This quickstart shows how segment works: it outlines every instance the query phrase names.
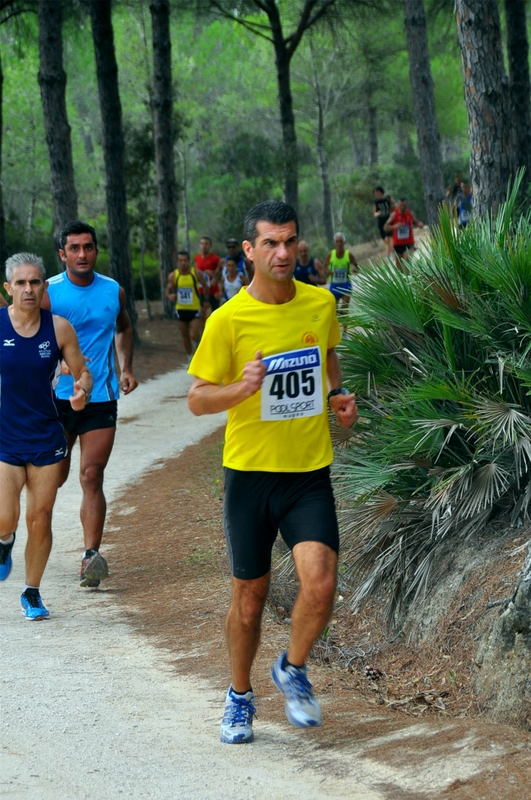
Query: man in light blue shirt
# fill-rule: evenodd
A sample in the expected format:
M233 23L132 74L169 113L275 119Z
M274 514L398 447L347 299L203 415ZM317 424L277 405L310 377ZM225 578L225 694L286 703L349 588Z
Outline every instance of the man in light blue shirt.
M74 220L61 230L59 255L65 266L65 271L51 278L41 306L68 319L76 331L81 349L95 380L90 401L84 411L74 412L67 401L71 393L72 375L63 374L56 390L59 408L62 412L69 453L62 463L60 486L65 483L70 469L70 453L78 436L81 450L80 479L83 495L80 515L83 528L85 549L81 563L80 586L96 588L108 574L107 562L99 552L102 538L106 512L106 502L103 490L104 471L112 450L116 430L117 404L120 389L114 366L114 344L118 356L122 392L127 394L135 389L138 383L132 372L133 336L132 326L125 307L126 299L124 290L117 282L94 271L98 250L95 229L85 223Z

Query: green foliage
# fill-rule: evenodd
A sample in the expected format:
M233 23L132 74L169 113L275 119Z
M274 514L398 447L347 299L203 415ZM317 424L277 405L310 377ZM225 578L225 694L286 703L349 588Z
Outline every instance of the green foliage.
M345 514L344 558L347 570L357 586L353 602L357 606L375 594L386 597L388 622L392 622L407 605L429 589L434 567L445 547L457 547L462 540L481 529L488 520L503 516L516 525L529 520L531 504L531 259L531 215L515 212L518 182L496 218L477 219L464 230L456 230L450 212L443 210L431 244L412 261L410 275L399 271L390 259L363 270L355 284L350 315L350 338L344 343L343 368L347 383L356 387L360 418L350 442L339 452L335 467L340 497L349 510Z

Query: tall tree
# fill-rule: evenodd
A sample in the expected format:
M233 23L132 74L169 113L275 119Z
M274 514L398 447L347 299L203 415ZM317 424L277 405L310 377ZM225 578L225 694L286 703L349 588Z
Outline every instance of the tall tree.
M78 214L77 195L75 186L71 139L71 129L68 121L65 97L67 78L63 65L62 32L63 5L62 0L39 0L38 7L40 67L38 75L50 165L52 195L54 206L54 233L57 244L60 229L66 222L77 219Z
M475 207L479 215L485 214L492 208L495 212L505 197L512 161L511 132L509 125L509 105L508 82L504 69L500 20L497 0L456 0L455 5L458 36L462 59L470 144L470 161Z
M286 36L278 3L274 0L252 0L252 6L267 16L268 23L251 19L233 10L234 3L227 3L222 0L212 0L213 6L223 15L245 26L248 30L272 43L274 48L278 89L278 99L282 132L284 163L284 188L285 200L296 209L298 208L298 158L297 141L291 84L291 62L304 34L328 13L337 0L305 0L297 14L294 30Z
M134 300L132 268L131 264L127 210L125 171L125 144L118 81L118 70L115 53L112 19L111 0L90 0L90 12L94 45L103 134L103 145L106 179L106 192L107 222L111 271L112 277L120 283L126 294L127 309L137 340L136 323L137 317Z
M511 111L510 115L514 129L515 167L526 167L523 181L526 186L531 180L531 88L529 64L529 48L527 31L526 8L526 0L505 0L505 4Z
M316 146L317 154L321 176L323 199L323 222L326 240L329 247L333 246L334 233L333 224L332 198L328 166L325 149L325 129L324 120L325 110L321 85L315 62L313 45L310 38L310 55L312 67L313 85L318 116L317 123Z
M439 207L444 197L444 184L440 141L435 108L434 87L430 64L425 10L423 0L404 0L405 23L409 61L410 80L412 89L423 187L428 223L433 226L437 223Z
M150 7L152 21L154 81L153 86L153 115L156 173L157 177L157 218L159 238L159 268L161 275L161 292L165 288L167 275L175 268L177 211L175 181L172 78L171 69L170 9L169 0L152 0Z

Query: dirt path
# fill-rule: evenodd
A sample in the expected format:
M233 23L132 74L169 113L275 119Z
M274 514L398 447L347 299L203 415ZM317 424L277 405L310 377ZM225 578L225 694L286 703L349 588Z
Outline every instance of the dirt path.
M461 721L438 722L411 720L367 703L339 706L324 695L326 726L319 730L297 731L283 721L280 697L266 692L267 664L257 678L260 699L255 744L235 748L219 744L218 730L226 672L221 658L211 664L211 679L204 679L206 649L195 651L195 670L189 652L155 648L140 631L159 615L156 602L146 618L134 604L136 570L147 570L146 564L128 561L127 545L106 546L115 573L103 591L82 591L77 584L81 538L78 516L80 494L75 472L59 494L54 521L55 543L41 592L53 616L48 622L28 623L21 616L18 599L23 581L24 525L20 525L12 576L0 589L2 687L0 713L0 796L20 800L76 800L84 798L212 798L351 798L355 800L391 800L448 797L520 798L529 782L528 740L509 730ZM166 461L219 427L223 417L194 419L186 409L185 398L189 380L183 369L150 381L122 401L116 446L107 473L106 494L125 530L135 511L142 514L144 497L158 505L158 516L145 516L145 535L155 536L169 514L153 493L154 467L166 472ZM160 592L160 613L167 613L173 575L173 549L157 558L170 574L167 580L154 573L150 591L152 599ZM219 592L218 617L223 616L226 599L226 577L212 575L204 594ZM220 653L223 643L215 622L211 646ZM326 670L314 671L320 688L326 689ZM188 677L174 667L182 657ZM213 499L211 513L220 509ZM183 613L193 614L193 605Z

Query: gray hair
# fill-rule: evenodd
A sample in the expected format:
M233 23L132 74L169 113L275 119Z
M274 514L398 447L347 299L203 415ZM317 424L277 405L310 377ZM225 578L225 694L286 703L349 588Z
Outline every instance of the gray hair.
M346 242L346 238L344 234L341 232L336 232L334 235L334 239L341 237L340 238L344 241L342 242Z
M34 266L39 269L42 280L44 281L46 277L46 273L43 260L42 258L34 254L26 252L22 252L13 255L8 258L5 263L5 274L7 283L11 283L14 270L18 267L24 265Z

